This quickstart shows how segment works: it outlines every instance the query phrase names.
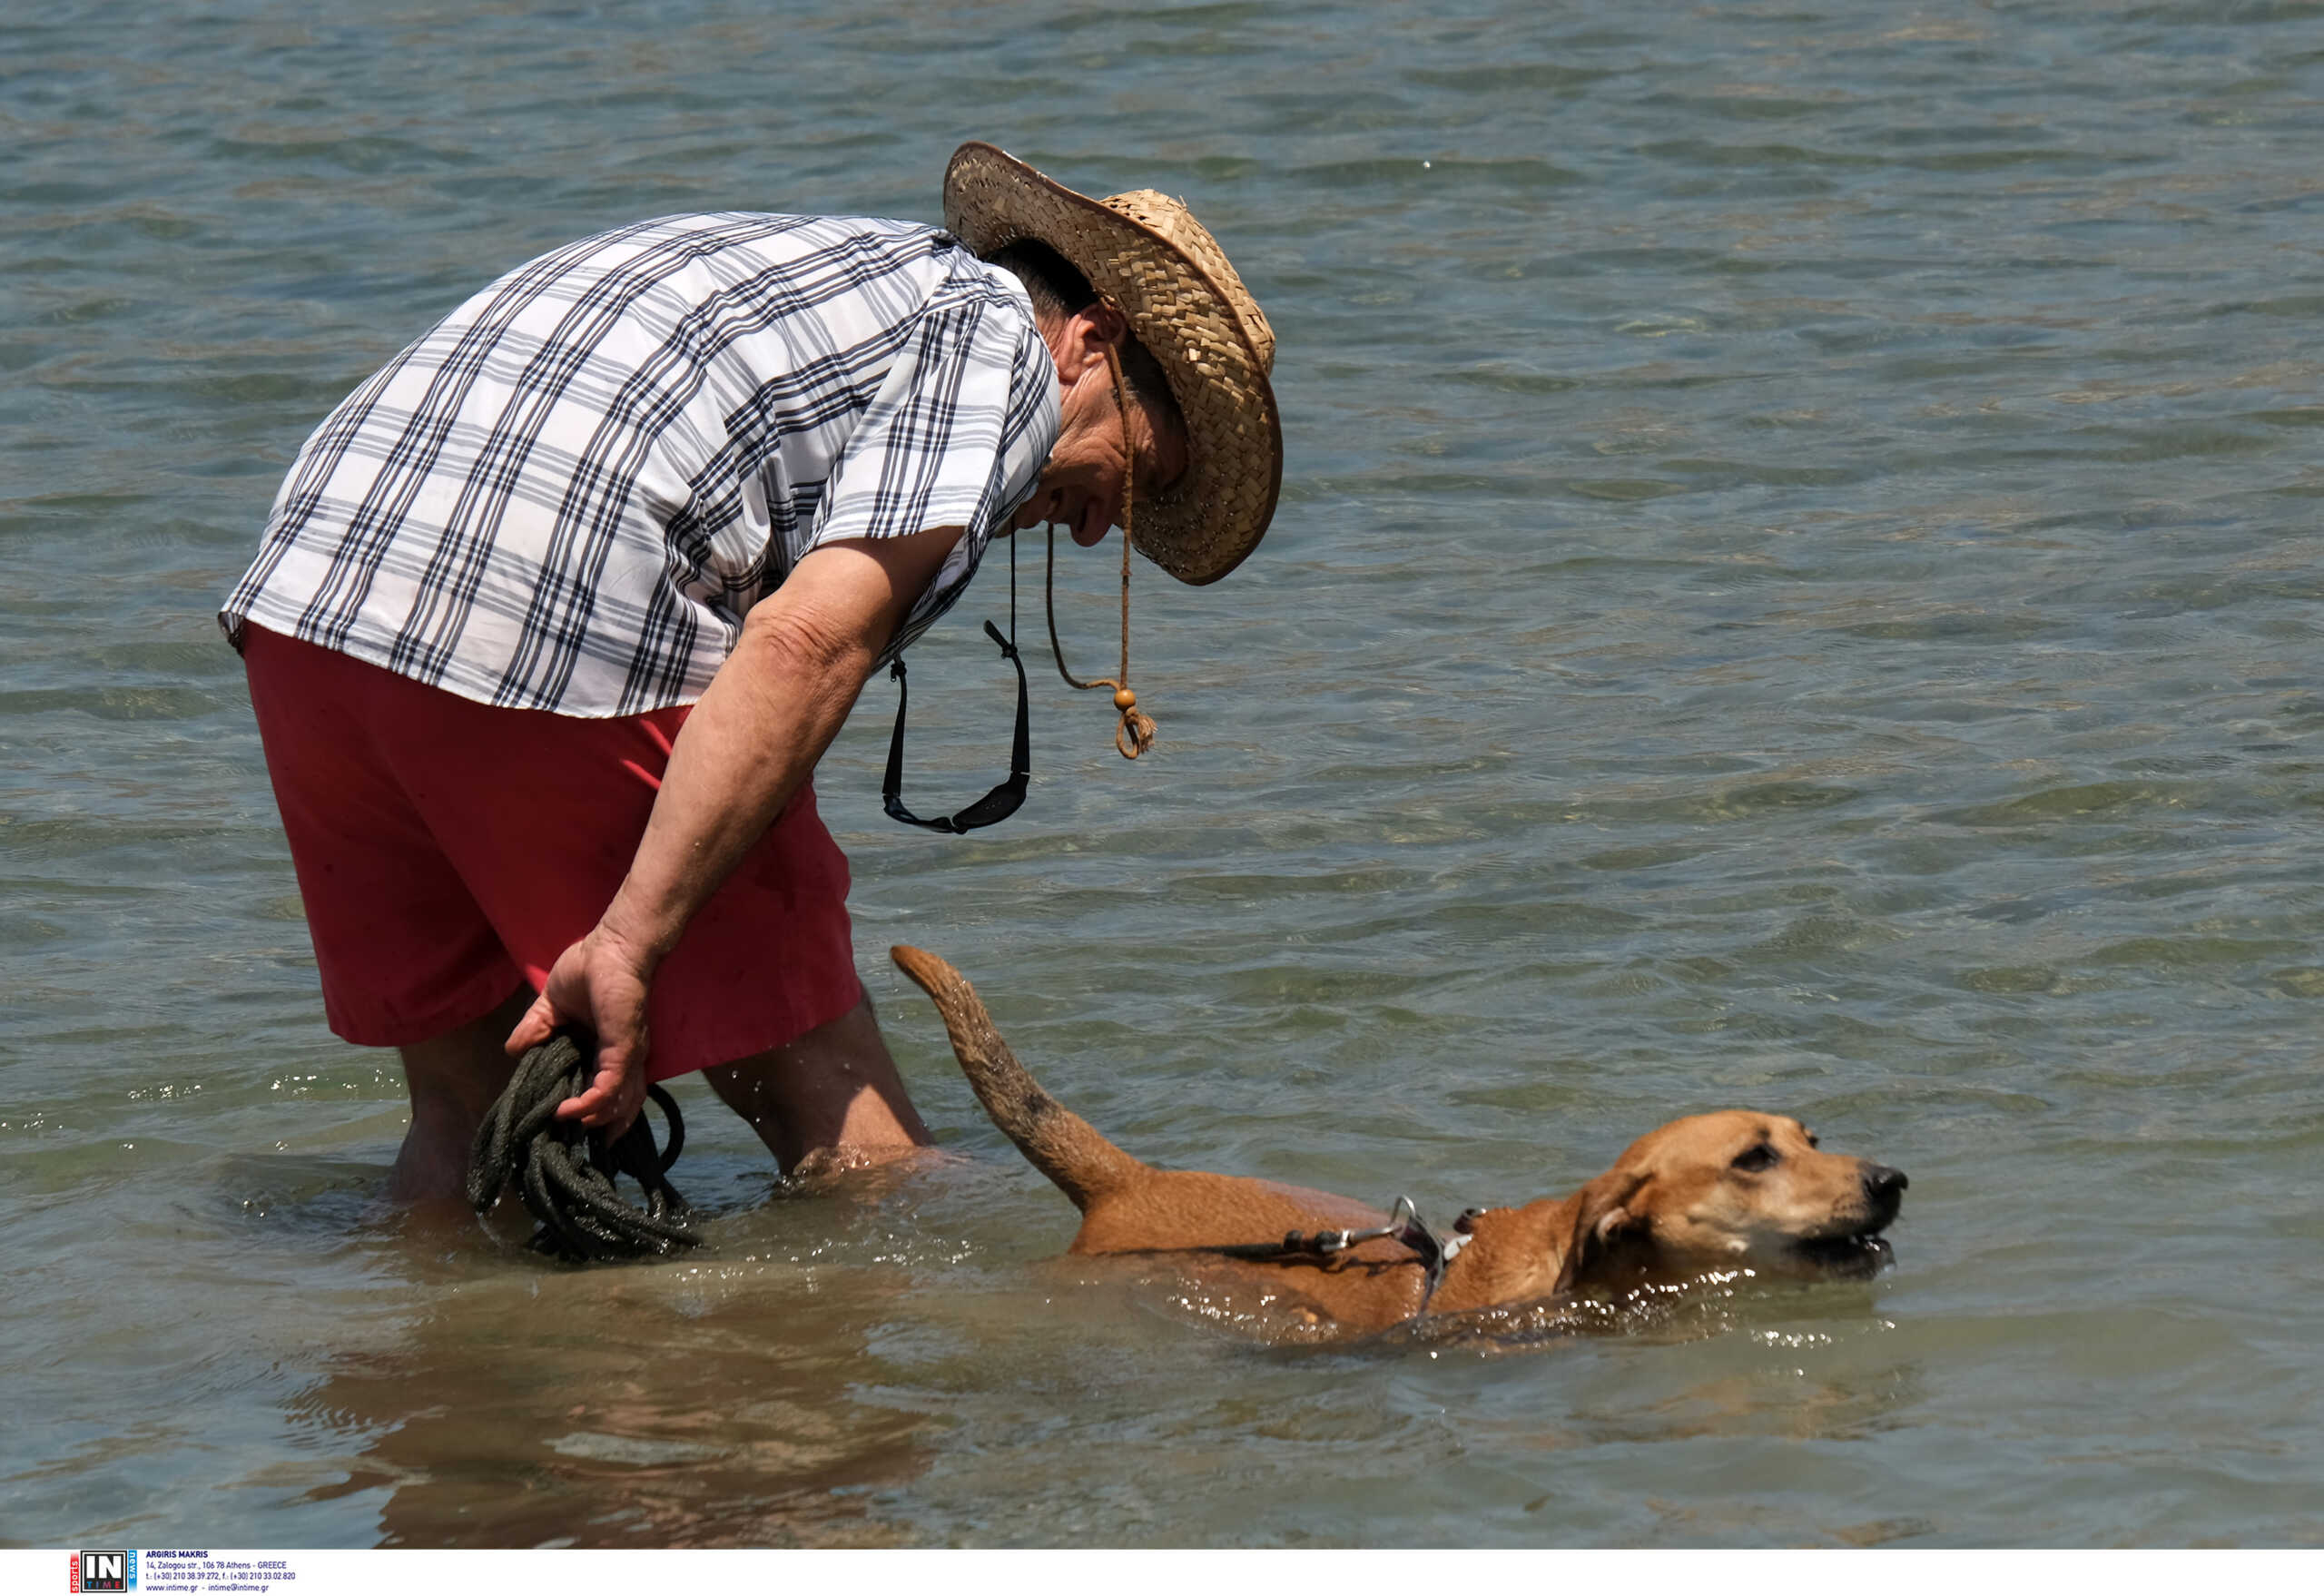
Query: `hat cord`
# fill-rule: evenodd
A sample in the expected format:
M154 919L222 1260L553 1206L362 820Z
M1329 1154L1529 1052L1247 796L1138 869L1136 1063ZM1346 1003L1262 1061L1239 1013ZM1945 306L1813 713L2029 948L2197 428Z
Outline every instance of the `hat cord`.
M1137 695L1128 684L1129 670L1129 583L1137 452L1121 366L1117 350L1109 344L1107 352L1114 395L1122 423L1126 462L1121 513L1122 543L1120 667L1118 678L1077 679L1063 658L1057 625L1054 601L1055 527L1049 527L1045 579L1045 602L1051 646L1060 675L1074 689L1114 688L1113 702L1120 714L1114 742L1123 758L1134 760L1152 747L1157 729L1153 720L1138 709Z

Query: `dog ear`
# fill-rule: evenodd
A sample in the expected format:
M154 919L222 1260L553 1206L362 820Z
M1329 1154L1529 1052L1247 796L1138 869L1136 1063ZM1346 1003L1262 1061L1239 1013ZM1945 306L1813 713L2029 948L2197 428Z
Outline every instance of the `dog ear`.
M1590 1181L1579 1195L1573 1222L1552 1292L1555 1296L1570 1292L1591 1267L1614 1250L1624 1237L1643 1234L1647 1222L1642 1215L1634 1214L1628 1206L1650 1177L1646 1170L1612 1170Z

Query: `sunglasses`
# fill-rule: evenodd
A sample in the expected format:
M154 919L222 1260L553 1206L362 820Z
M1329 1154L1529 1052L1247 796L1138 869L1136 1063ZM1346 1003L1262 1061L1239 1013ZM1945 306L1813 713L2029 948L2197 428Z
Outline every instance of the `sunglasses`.
M891 675L899 686L899 705L881 789L883 809L891 818L906 824L955 835L994 824L1017 812L1025 800L1029 777L1029 691L1024 666L1016 646L988 619L983 629L1015 668L1018 679L1018 702L1009 776L978 800L950 815L927 819L913 814L901 802L902 755L909 696L906 670L901 655L891 665Z
M881 788L883 812L901 823L954 835L997 823L1016 813L1025 801L1029 777L1029 702L1026 672L1015 641L1018 611L1015 536L1009 547L1009 635L1005 637L990 619L983 628L1017 672L1018 701L1009 776L978 800L952 814L930 819L916 815L901 802L902 754L909 700L907 670L901 654L891 664L890 675L899 686L899 704ZM1131 498L1126 482L1122 509L1122 665L1118 677L1082 682L1068 669L1058 637L1054 596L1055 527L1050 530L1045 596L1050 640L1061 677L1074 688L1113 687L1120 720L1115 744L1125 758L1135 759L1152 744L1155 729L1151 719L1136 710L1136 695L1128 690L1128 601ZM1117 404L1123 407L1125 433L1128 437L1127 400L1117 360L1114 369Z

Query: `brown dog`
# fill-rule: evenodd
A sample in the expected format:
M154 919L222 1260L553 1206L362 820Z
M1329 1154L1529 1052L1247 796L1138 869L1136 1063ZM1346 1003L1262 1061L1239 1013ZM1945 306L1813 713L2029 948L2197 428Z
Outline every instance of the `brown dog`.
M1130 1156L1047 1095L1012 1055L970 983L943 959L899 945L891 958L935 1002L964 1072L994 1122L1084 1214L1069 1251L1084 1255L1169 1254L1206 1285L1241 1286L1291 1333L1337 1337L1377 1332L1421 1315L1465 1312L1604 1288L1617 1292L1728 1270L1868 1276L1889 1257L1879 1234L1896 1216L1907 1178L1895 1168L1817 1151L1815 1137L1792 1118L1731 1110L1681 1118L1639 1139L1608 1170L1572 1195L1512 1208L1471 1209L1449 1244L1349 1198L1258 1179L1153 1167Z

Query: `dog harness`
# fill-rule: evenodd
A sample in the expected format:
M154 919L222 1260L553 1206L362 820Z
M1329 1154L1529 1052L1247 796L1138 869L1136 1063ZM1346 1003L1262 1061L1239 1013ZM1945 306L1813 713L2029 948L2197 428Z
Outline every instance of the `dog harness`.
M1413 1200L1404 1194L1395 1198L1386 1225L1368 1229L1324 1230L1309 1234L1293 1229L1278 1243L1240 1244L1200 1249L1224 1256L1264 1261L1305 1256L1330 1260L1355 1245L1373 1239L1393 1239L1418 1256L1426 1273L1423 1298L1414 1316L1425 1312L1452 1262L1472 1239L1466 1231L1442 1238L1424 1222Z

